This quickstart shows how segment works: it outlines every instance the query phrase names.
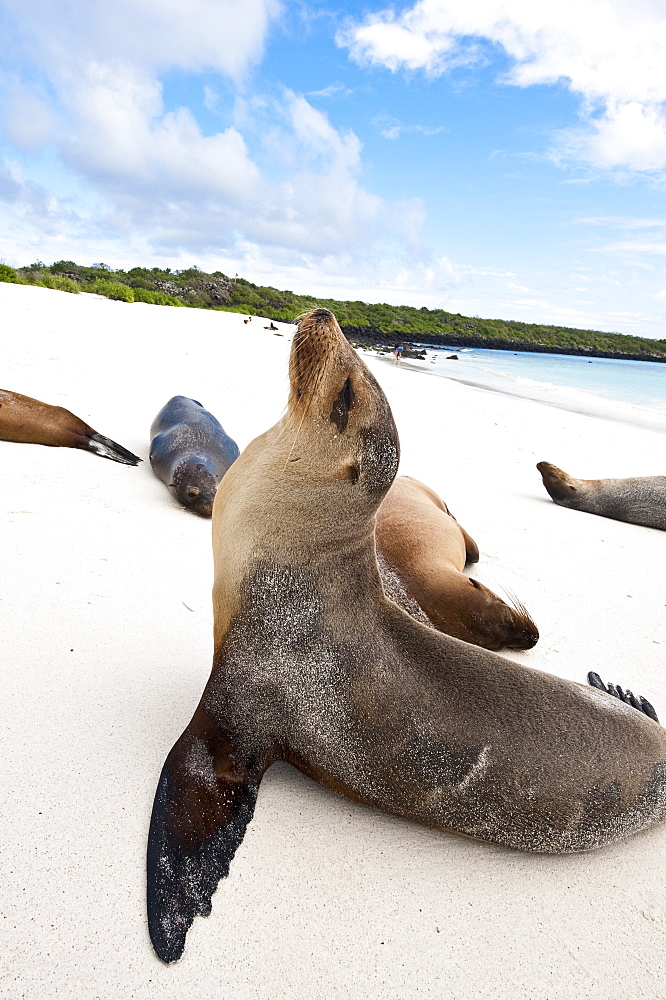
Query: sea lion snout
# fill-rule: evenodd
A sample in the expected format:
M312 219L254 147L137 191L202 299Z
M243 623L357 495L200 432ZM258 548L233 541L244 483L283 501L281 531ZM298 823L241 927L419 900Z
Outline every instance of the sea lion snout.
M194 461L186 461L179 465L174 471L171 487L176 496L181 504L200 516L208 518L212 516L212 509L218 484L218 480L203 463Z
M576 487L568 474L552 464L548 462L539 462L536 467L542 476L544 486L553 500L561 503L565 501L576 492Z

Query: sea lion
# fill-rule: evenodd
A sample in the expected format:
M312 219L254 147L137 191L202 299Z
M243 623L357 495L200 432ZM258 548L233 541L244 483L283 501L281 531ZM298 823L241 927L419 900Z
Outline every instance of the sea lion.
M50 446L75 448L89 451L100 456L126 465L135 466L142 460L119 444L100 434L66 408L48 404L36 399L8 390L0 390L0 439L15 442L40 444Z
M216 490L220 481L239 454L238 446L226 433L218 420L197 401L186 396L173 396L156 416L151 426L150 462L154 472L174 493L182 506L203 517L211 517Z
M641 711L656 722L659 722L655 709L647 699L642 696L635 696L632 691L628 689L624 689L619 685L613 684L612 682L604 683L596 672L589 671L587 676L587 680L590 685L604 691L627 704Z
M359 803L449 832L525 851L559 853L598 848L666 818L666 731L647 716L602 691L531 669L422 625L385 597L377 566L374 532L375 513L398 471L399 438L387 400L372 374L347 342L330 311L317 308L299 321L290 356L290 396L284 418L247 447L219 485L213 512L214 586L214 651L212 672L193 718L165 760L154 801L147 852L148 927L158 956L167 963L180 958L193 917L211 913L211 897L243 838L265 770L276 760L285 760L325 786Z
M585 480L575 479L549 462L538 462L537 467L542 476L544 485L554 502L565 507L595 514L621 521L666 530L666 476L639 477L619 479Z
M376 521L376 539L378 551L397 575L406 592L423 610L432 624L440 631L495 651L503 648L530 649L539 639L538 629L526 610L518 601L513 609L485 586L462 572L467 561L477 562L479 554L477 544L457 522L442 499L426 485L410 477L401 476L396 478L379 508Z

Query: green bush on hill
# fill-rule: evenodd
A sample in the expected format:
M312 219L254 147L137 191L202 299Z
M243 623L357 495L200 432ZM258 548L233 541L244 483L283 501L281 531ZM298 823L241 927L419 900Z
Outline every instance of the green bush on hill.
M78 294L80 290L78 285L72 279L62 276L55 276L47 273L43 275L39 284L44 287L63 291L71 293Z
M273 320L293 322L297 316L317 306L331 309L349 336L365 341L388 344L400 340L447 346L486 346L542 351L550 349L573 352L594 351L615 355L639 355L648 359L666 359L666 341L591 330L574 329L548 324L532 324L515 321L464 316L444 310L355 301L341 301L300 294L270 286L259 286L243 278L231 279L219 271L207 273L195 267L173 272L170 268L133 268L128 271L115 270L104 264L81 266L72 261L60 261L48 266L38 261L17 271L1 266L18 277L0 278L35 284L68 279L83 291L92 291L129 302L136 301L222 310L263 316Z
M164 292L151 290L140 287L133 287L134 301L165 306L173 306L180 307L184 305L179 299Z
M18 283L18 275L16 270L8 265L0 264L0 282L14 283Z
M82 290L93 293L102 295L109 298L129 302L134 302L134 294L132 289L123 283L102 279L97 279L82 286Z

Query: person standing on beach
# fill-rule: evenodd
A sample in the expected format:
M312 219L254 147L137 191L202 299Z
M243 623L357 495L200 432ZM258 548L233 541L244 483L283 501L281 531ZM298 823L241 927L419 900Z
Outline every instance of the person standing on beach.
M399 364L403 351L403 345L399 344L396 344L394 350L394 355L395 359L394 364Z

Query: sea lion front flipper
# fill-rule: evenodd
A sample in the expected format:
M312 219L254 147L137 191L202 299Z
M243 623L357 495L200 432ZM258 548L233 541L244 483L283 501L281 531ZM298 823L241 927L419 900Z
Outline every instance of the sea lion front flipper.
M471 563L477 563L479 560L479 550L477 544L465 530L462 526L459 525L464 540L466 552L466 562Z
M154 802L147 849L147 905L150 936L157 955L167 964L179 959L183 952L187 932L196 915L209 916L211 909L211 900L220 879L228 875L230 864L254 812L258 789L263 771L251 773L248 767L239 762L236 749L228 738L196 735L191 724L172 749L163 767Z
M654 708L650 702L642 696L635 696L629 689L623 690L621 686L609 682L606 686L597 673L590 671L587 676L588 684L618 699L640 711L656 722L660 722Z
M138 457L122 446L107 437L95 432L87 436L87 449L102 457L130 466L135 466L143 460Z

